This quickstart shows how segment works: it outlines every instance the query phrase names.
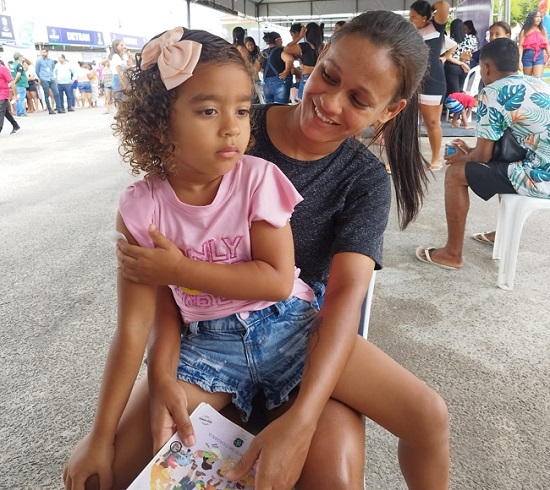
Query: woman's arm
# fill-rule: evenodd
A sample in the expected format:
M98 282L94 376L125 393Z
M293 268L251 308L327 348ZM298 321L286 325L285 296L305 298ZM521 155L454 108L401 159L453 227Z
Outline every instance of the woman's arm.
M291 229L289 223L281 228L274 227L264 221L254 221L250 229L253 261L236 264L219 264L189 259L182 254L179 249L156 229L150 229L150 234L157 248L152 249L142 248L118 241L118 260L124 277L132 281L158 285L177 285L222 297L236 299L278 301L288 298L293 287L294 275L294 248Z
M323 305L318 315L318 326L310 335L310 339L305 368L297 397L291 408L256 436L250 448L233 472L228 473L229 478L237 480L247 473L257 461L256 479L268 488L286 489L292 487L299 477L319 418L341 375L356 344L361 308L374 267L373 260L361 254L353 253L339 253L334 256Z
M294 59L292 55L286 52L282 52L281 54L281 58L284 63L285 63L285 67L284 71L279 74L279 78L281 79L285 79L291 72L293 65Z
M522 58L524 49L523 46L523 41L525 37L525 32L522 30L519 35L518 40L519 59L519 63L518 70L523 71L523 69Z
M439 0L432 5L432 9L436 11L435 12L433 18L434 21L439 24L446 24L449 14L450 7L449 3L443 0Z

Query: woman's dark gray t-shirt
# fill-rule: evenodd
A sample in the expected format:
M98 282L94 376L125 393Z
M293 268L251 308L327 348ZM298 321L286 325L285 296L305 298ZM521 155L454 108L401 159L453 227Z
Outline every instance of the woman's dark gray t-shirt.
M260 106L255 111L255 122L253 126L254 146L248 153L272 162L278 166L294 185L304 199L295 209L291 219L291 226L294 237L296 266L302 270L300 276L308 285L317 282L327 283L330 268L333 255L342 252L356 252L370 257L376 262L376 270L382 267L383 234L387 224L391 200L390 179L382 163L363 145L354 138L347 138L337 150L322 159L314 161L299 161L286 156L277 150L269 138L266 127L266 113L270 106Z

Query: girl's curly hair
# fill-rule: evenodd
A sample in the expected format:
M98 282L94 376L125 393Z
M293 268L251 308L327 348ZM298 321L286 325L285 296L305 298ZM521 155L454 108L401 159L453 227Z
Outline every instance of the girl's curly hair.
M172 104L176 97L178 87L167 91L160 76L158 65L154 64L145 70L141 68L141 54L136 54L136 66L129 68L125 75L129 84L123 91L123 99L117 102L119 108L112 127L116 136L120 136L119 152L125 161L131 166L133 175L138 175L143 172L146 178L153 175L165 180L167 173L167 165L170 165L172 155L175 149L170 132L170 117ZM205 31L184 29L182 40L198 41L202 46L199 63L236 64L251 75L251 69L235 46L221 38ZM251 95L252 93L252 75L251 77Z

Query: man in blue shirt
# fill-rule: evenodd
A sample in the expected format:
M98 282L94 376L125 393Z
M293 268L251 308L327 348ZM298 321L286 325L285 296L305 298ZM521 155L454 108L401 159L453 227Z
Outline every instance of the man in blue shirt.
M35 67L37 76L39 77L44 93L49 114L54 114L56 113L52 107L49 99L50 93L50 89L53 96L57 110L57 113L65 113L65 111L62 107L59 100L59 95L57 83L56 84L54 73L55 61L49 58L48 50L44 48L40 51L42 57L37 60Z

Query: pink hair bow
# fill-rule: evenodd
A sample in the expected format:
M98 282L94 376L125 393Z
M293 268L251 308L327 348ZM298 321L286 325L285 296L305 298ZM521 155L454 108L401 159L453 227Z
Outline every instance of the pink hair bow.
M188 40L180 40L183 34L183 27L176 27L146 44L142 51L141 68L146 69L157 62L160 74L165 86L169 90L175 88L191 77L199 59L202 47L200 43Z

